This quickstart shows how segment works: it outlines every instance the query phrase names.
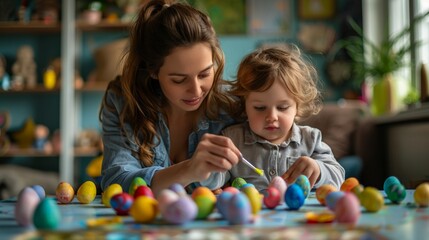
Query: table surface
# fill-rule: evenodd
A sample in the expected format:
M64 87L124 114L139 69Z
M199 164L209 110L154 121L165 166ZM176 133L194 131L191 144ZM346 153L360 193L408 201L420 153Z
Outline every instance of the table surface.
M14 210L16 202L14 199L0 201L0 239L38 239L56 237L55 239L142 239L154 239L158 238L179 239L277 239L328 239L425 239L429 234L429 208L417 208L414 203L413 194L415 190L407 190L407 198L399 205L393 204L385 197L385 207L375 213L366 212L364 208L357 224L353 226L335 223L315 224L308 224L305 220L305 214L309 212L320 212L327 211L326 207L320 205L312 192L301 209L293 211L288 209L286 205L281 205L273 210L262 209L252 223L238 226L229 225L227 221L221 218L218 212L212 213L207 220L197 220L181 225L166 224L161 218L150 224L135 223L131 216L120 217L123 223L105 225L98 227L87 227L87 220L105 218L110 219L116 217L114 210L103 206L98 196L92 204L80 204L76 198L69 204L58 205L61 213L61 223L56 231L37 231L34 226L28 227L20 227L14 219Z

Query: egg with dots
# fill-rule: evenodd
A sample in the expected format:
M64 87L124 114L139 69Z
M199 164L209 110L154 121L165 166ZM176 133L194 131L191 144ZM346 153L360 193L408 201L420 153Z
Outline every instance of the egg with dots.
M316 189L315 195L316 193L316 198L319 202L322 205L326 205L326 201L325 200L327 195L332 192L337 191L338 191L336 187L334 185L330 184L325 184Z
M130 208L129 213L133 218L135 222L142 223L147 223L151 222L156 219L157 216L159 212L158 208L158 204L157 200L151 197L144 196L140 196L135 199Z
M57 229L61 220L61 214L57 204L54 199L50 198L44 198L44 199L40 201L35 210L33 216L33 222L35 227L40 230L53 230Z
M348 192L350 191L356 186L360 184L357 178L353 177L349 177L351 178L347 178L342 184L340 188L340 191Z
M279 190L277 188L273 187L268 187L265 194L263 198L263 202L265 206L269 209L273 209L279 205L281 201L281 194Z
M76 195L79 202L83 204L88 204L94 201L95 198L97 193L97 189L95 183L91 181L86 181L79 187Z
M379 192L379 190L373 187L365 187L361 194L359 199L362 206L369 212L378 212L384 205L384 199L383 195Z
M301 188L304 194L304 195L306 199L309 195L311 189L310 184L308 177L304 175L301 175L296 179L295 184Z
M356 224L360 218L361 214L360 204L358 198L353 193L349 192L345 192L343 196L340 198L336 204L335 211L335 221L339 223Z
M232 195L227 203L227 209L228 215L227 213L226 218L229 224L233 225L237 225L246 224L252 221L252 209L249 200L245 194L241 192Z
M415 190L414 195L414 200L416 204L420 207L428 207L429 205L429 183L420 183Z
M192 193L191 197L197 205L198 211L196 218L199 219L206 219L213 211L215 207L216 203L216 197L212 191L208 188L203 186L200 186L195 189Z
M283 178L279 176L275 176L271 181L268 186L269 187L267 188L272 187L276 188L279 192L281 197L280 199L280 203L283 203L284 201L284 195L286 191L287 187L287 183L286 182Z
M14 212L17 223L21 226L27 227L33 224L33 215L35 210L37 206L41 200L37 193L33 188L29 187L25 187L19 192L15 206L15 210Z
M102 193L101 199L104 206L111 208L110 202L110 199L115 195L123 192L122 186L116 183L109 185Z
M301 187L294 183L287 188L285 195L285 201L287 206L292 210L297 210L302 207L305 201L305 196L303 191Z
M111 207L115 210L116 214L120 216L124 216L129 215L129 212L132 205L134 201L134 199L132 196L125 192L122 192L111 197L110 202Z
M139 196L145 196L154 198L154 195L150 187L142 185L140 186L138 186L134 192L134 193L133 197L136 198Z
M71 202L74 198L74 194L75 192L73 188L70 183L64 182L60 182L57 187L56 189L56 193L57 201L63 204L66 204Z
M246 187L243 186L241 189L241 193L242 192L246 195L249 200L250 206L251 206L252 214L254 214L255 215L259 213L262 207L263 195L261 195L258 191L253 185L250 185Z
M136 187L143 186L147 186L147 184L145 180L143 178L139 177L135 177L131 183L129 188L128 191L129 195L134 196L135 190L138 188Z
M341 191L333 191L335 192L331 192L326 196L325 201L327 207L332 211L334 211L337 204L338 200L344 196L345 192Z

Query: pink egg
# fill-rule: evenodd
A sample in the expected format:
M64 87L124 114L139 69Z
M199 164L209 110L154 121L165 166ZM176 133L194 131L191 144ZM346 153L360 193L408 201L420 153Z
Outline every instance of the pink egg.
M167 206L176 201L179 199L179 195L175 192L173 190L167 189L163 189L158 195L157 197L158 205L160 212L164 212L164 210Z
M136 198L139 196L145 196L154 198L154 195L150 187L142 185L140 186L138 186L134 192L134 193L133 197Z
M117 215L124 216L128 215L129 213L129 211L133 203L134 199L132 196L125 192L123 192L112 196L112 198L110 200L110 204L117 214Z
M41 199L40 198L36 191L30 187L24 187L26 188L22 189L18 195L17 201L15 207L15 218L19 225L27 227L33 224L33 215L35 210Z
M344 196L339 199L336 205L335 210L335 218L337 222L341 223L356 224L358 221L361 214L360 203L358 199L353 193L349 192L345 192Z
M281 195L279 190L277 188L273 187L268 187L266 194L263 199L263 202L266 207L270 209L273 209L280 204L281 199Z
M240 192L240 190L234 187L230 187L232 186L228 187L227 186L224 190L223 188L223 192L232 192L230 193L235 194L239 192Z
M186 196L182 196L176 201L170 204L166 207L165 207L163 212L161 212L162 215L165 220L170 223L175 224L183 224L188 222L191 221L196 218L198 211L197 205L195 203L190 197Z
M272 187L276 188L279 192L281 197L280 199L280 203L283 203L284 201L284 196L287 188L287 184L285 180L281 177L279 176L275 176L271 181L268 187Z

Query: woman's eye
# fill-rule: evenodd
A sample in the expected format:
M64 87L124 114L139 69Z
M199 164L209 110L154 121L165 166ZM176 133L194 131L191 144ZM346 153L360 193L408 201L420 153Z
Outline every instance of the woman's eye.
M206 78L210 76L210 73L203 73L199 75L199 78L202 79Z
M179 84L184 82L185 80L185 78L181 78L183 79L172 79L173 83Z

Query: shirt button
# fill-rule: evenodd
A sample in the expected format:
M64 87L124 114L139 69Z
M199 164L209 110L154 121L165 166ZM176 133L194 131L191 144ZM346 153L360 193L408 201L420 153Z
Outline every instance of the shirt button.
M272 177L273 176L276 174L275 170L270 170L269 173Z

